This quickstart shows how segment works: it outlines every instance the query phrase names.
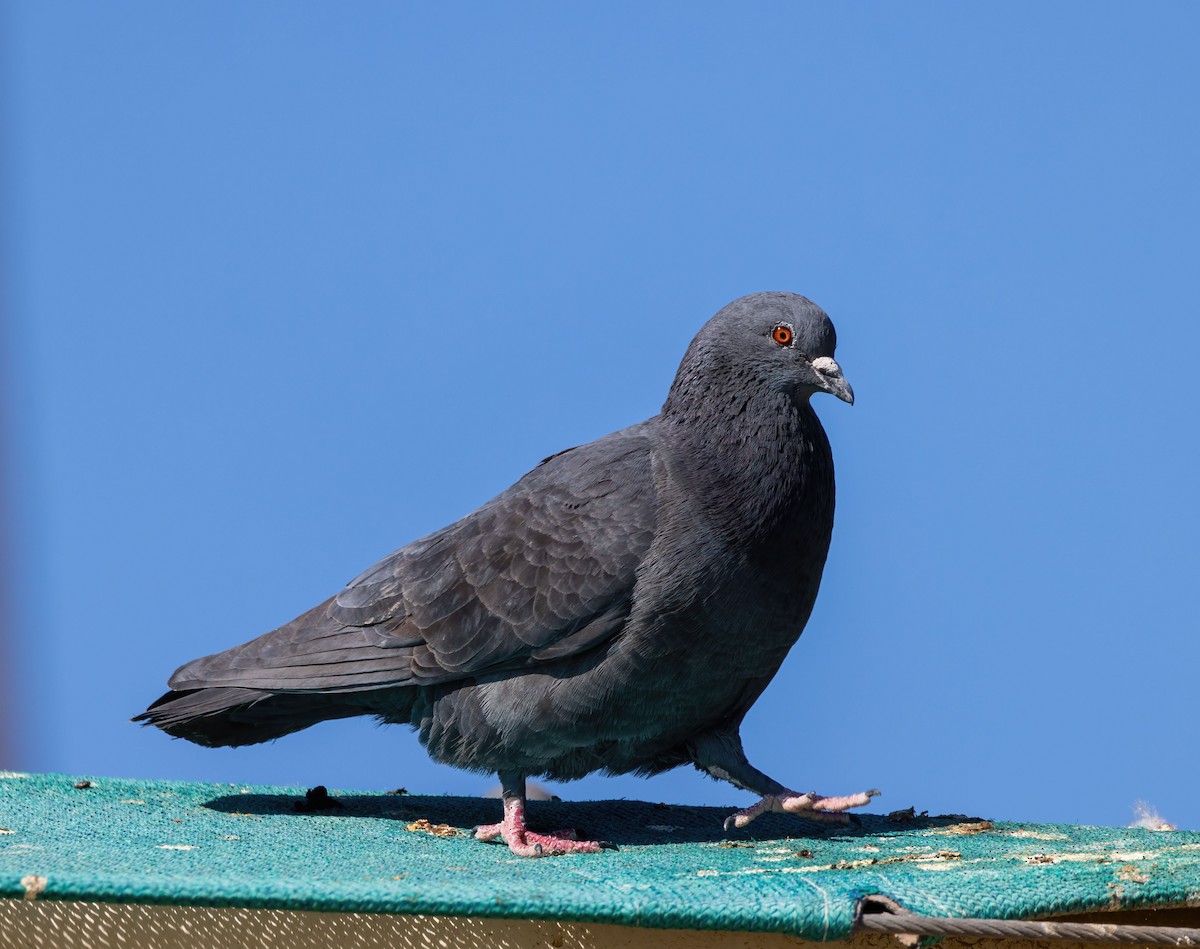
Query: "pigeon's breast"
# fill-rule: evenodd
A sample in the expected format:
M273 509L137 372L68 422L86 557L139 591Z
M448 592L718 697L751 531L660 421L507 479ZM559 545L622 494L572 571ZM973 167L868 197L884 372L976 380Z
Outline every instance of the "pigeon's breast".
M798 427L781 434L747 464L731 470L725 483L711 486L708 498L700 488L672 517L662 534L667 540L663 557L646 565L659 573L639 584L636 619L645 629L630 631L652 640L673 672L671 689L685 701L695 696L695 715L708 708L746 701L747 683L764 680L748 701L753 701L801 634L814 606L831 538L835 498L833 465L829 444L812 410Z

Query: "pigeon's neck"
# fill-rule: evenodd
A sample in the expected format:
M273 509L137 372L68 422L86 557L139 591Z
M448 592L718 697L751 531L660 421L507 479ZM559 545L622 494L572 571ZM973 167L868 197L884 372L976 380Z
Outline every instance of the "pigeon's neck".
M661 429L672 454L674 476L685 482L690 496L726 534L753 543L799 532L811 541L821 534L827 539L832 526L834 482L831 452L825 433L807 398L800 398L762 385L732 384L724 386L680 386L677 379L660 417Z

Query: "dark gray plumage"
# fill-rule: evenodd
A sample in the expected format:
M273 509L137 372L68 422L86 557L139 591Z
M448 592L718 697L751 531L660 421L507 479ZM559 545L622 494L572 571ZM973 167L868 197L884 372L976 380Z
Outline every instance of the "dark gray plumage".
M828 441L808 398L821 391L854 401L834 357L835 330L822 310L802 296L762 292L735 300L705 324L687 351L659 416L547 459L504 492L462 520L400 549L356 578L340 593L275 631L235 648L187 663L170 678L170 690L137 719L203 745L245 745L279 737L325 719L366 714L415 727L434 760L500 775L505 789L505 823L489 829L519 853L596 849L594 844L532 834L523 827L524 777L577 778L594 771L654 773L688 763L764 796L762 803L730 819L741 825L766 808L795 810L819 817L865 802L869 794L833 799L794 794L750 766L741 750L738 726L800 634L813 608L829 544L834 512L834 472Z

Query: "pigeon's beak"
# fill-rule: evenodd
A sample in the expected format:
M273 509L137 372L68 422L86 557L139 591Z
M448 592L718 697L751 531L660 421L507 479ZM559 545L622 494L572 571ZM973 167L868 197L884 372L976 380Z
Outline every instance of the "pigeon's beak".
M852 388L843 377L840 366L831 357L819 357L812 360L812 365L820 378L825 391L850 404L854 405L854 394Z

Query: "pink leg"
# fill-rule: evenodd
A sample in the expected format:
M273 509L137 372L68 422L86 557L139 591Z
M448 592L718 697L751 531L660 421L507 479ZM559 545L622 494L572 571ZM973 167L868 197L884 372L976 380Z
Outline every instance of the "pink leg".
M843 812L849 809L866 805L871 798L880 794L877 789L845 796L833 797L823 797L815 793L802 794L784 789L781 793L764 795L759 802L728 817L724 823L725 830L745 827L764 812L775 812L799 814L809 819L830 823L849 823L849 819Z
M481 826L475 829L476 840L487 841L502 838L514 855L528 857L538 857L560 855L570 853L594 853L611 846L595 841L578 841L574 830L564 830L548 835L529 831L526 826L524 801L517 797L504 797L504 819L501 823Z

